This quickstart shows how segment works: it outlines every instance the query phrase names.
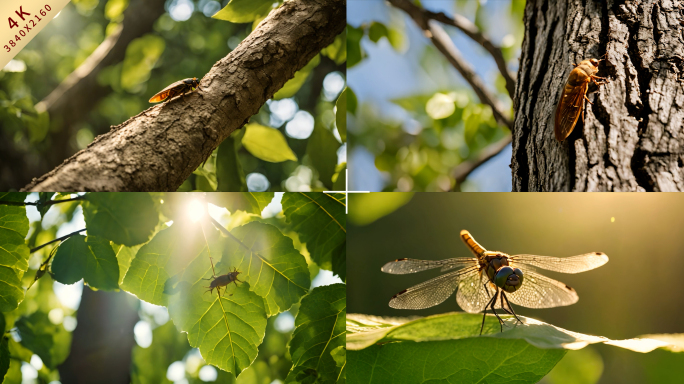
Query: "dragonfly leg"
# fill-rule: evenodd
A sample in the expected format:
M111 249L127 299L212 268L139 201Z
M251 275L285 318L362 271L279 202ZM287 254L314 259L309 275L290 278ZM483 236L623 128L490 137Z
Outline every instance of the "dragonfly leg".
M497 291L494 296L493 300L491 302L491 308L493 312L499 321L501 329L501 332L503 332L503 326L504 322L503 321L495 310L496 300L499 293L497 288Z
M502 293L502 297L505 299L506 303L510 309L512 313L512 314L516 319L518 321L522 324L524 324L518 317L515 313L506 296ZM502 306L503 308L503 305Z
M482 334L485 321L486 317L486 314L487 308L495 298L492 298L485 306L481 328L480 335Z

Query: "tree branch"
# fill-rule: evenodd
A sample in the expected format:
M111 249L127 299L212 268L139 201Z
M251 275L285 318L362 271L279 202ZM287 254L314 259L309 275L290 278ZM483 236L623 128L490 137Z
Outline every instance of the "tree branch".
M182 183L212 152L232 132L242 127L277 90L323 48L332 43L335 37L344 30L346 17L346 0L301 0L285 2L279 9L274 11L233 51L214 65L202 80L198 91L146 110L103 135L99 136L85 149L74 155L52 171L26 186L23 190L38 191L175 191Z
M154 22L164 13L164 6L165 0L133 0L124 12L123 22L96 49L83 63L60 83L52 92L35 106L38 111L47 111L52 121L56 121L59 128L48 133L51 144L51 151L47 152L48 161L46 170L56 166L75 151L70 142L73 135L76 123L80 122L93 110L102 99L112 92L111 87L101 85L98 81L98 77L102 70L121 61L125 58L127 46L135 39L153 31Z
M416 6L407 0L388 0L391 4L407 13L414 21L425 33L435 46L447 59L468 83L475 92L482 103L489 105L492 109L493 115L498 122L505 125L512 131L513 129L513 124L501 103L496 97L487 90L483 82L475 72L470 64L463 59L459 51L443 28L428 16L423 9Z
M464 161L454 168L452 172L452 176L456 181L456 185L463 183L468 176L476 169L483 164L498 154L510 144L512 140L512 136L509 133L507 136L499 141L492 144L480 151L476 159Z

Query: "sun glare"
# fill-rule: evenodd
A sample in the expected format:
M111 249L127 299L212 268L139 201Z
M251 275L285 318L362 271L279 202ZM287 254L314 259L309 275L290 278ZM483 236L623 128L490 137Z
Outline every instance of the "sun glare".
M191 200L187 207L187 214L190 219L194 222L198 221L204 217L206 212L206 207L204 207L201 201L197 200Z

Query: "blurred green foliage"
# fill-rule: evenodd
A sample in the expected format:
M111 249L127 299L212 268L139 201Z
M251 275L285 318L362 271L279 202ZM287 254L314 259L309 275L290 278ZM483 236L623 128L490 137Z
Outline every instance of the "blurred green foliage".
M410 17L386 3L391 21L388 25L377 20L347 26L349 60L348 67L352 68L369 58L363 44L378 43L386 39L397 53L404 66L416 63L421 67L412 76L419 79L415 91L407 96L384 99L366 99L355 111L351 109L348 125L351 137L351 152L362 147L375 158L375 166L382 176L383 191L440 191L469 189L456 184L452 172L460 163L476 159L480 151L508 135L510 130L495 121L490 107L483 104L442 54L426 38L419 49L414 47L406 53L408 41L406 24L416 27ZM501 47L506 60L513 64L522 41L524 0L512 0L508 3L513 29L501 40L493 43ZM453 11L471 20L487 36L488 32L499 27L486 17L488 11L483 2L474 0L455 0L453 4ZM499 98L511 104L503 77L497 73L494 81L486 84L489 89L497 92ZM401 115L382 110L380 105L388 101L401 108L405 113ZM453 27L444 26L453 35L464 35ZM371 19L384 16L379 12L365 17ZM362 185L354 185L358 190L370 189ZM353 168L352 172L368 172L362 169ZM466 59L472 64L474 60L470 55ZM431 9L425 1L422 6Z
M65 155L71 154L91 143L94 137L150 107L148 99L157 92L173 82L190 77L202 77L217 62L237 46L281 1L251 0L223 0L223 4L212 0L168 0L165 6L166 12L154 22L154 32L136 38L127 46L124 60L101 70L96 81L111 90L84 118L68 128L61 125L62 117L37 112L35 106L86 60L107 37L121 28L125 11L131 2L145 0L74 0L23 50L17 55L13 72L8 68L0 72L0 133L9 139L10 145L30 163L55 162L49 158L60 135L67 135ZM220 184L221 190L242 191L252 186L254 191L311 190L330 189L333 182L329 170L338 164L337 149L345 142L337 134L324 149L332 151L332 156L322 156L323 150L309 144L309 135L290 136L285 129L298 111L305 111L313 117L315 126L331 133L335 131L335 101L345 84L322 85L329 74L344 80L344 63L346 59L345 37L343 33L318 55L277 93L273 100L290 99L292 112L275 116L268 103L250 121L264 126L283 137L279 147L292 155L274 160L260 151L251 151L249 145L243 145L244 129L234 132L231 138L235 145L235 153L214 151L210 158L192 174L179 190L216 191ZM249 185L250 178L242 175L263 174L269 183ZM194 10L185 21L173 9L190 6ZM5 189L20 188L24 185L7 185ZM217 164L221 164L222 175L217 176ZM303 172L309 174L306 178L296 177ZM292 126L303 125L298 119ZM231 158L227 160L220 158L225 154ZM33 173L26 178L41 176ZM18 164L7 164L15 169Z

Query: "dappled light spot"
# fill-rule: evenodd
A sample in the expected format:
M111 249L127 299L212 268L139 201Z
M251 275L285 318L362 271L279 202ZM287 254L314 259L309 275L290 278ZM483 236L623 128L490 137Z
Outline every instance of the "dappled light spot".
M287 123L286 128L286 132L290 137L298 139L306 139L310 137L313 131L314 127L314 120L313 116L309 113L305 111L297 111L292 120Z
M247 175L246 180L247 186L250 192L262 192L266 191L270 187L270 183L267 178L263 174L259 173L251 173Z

